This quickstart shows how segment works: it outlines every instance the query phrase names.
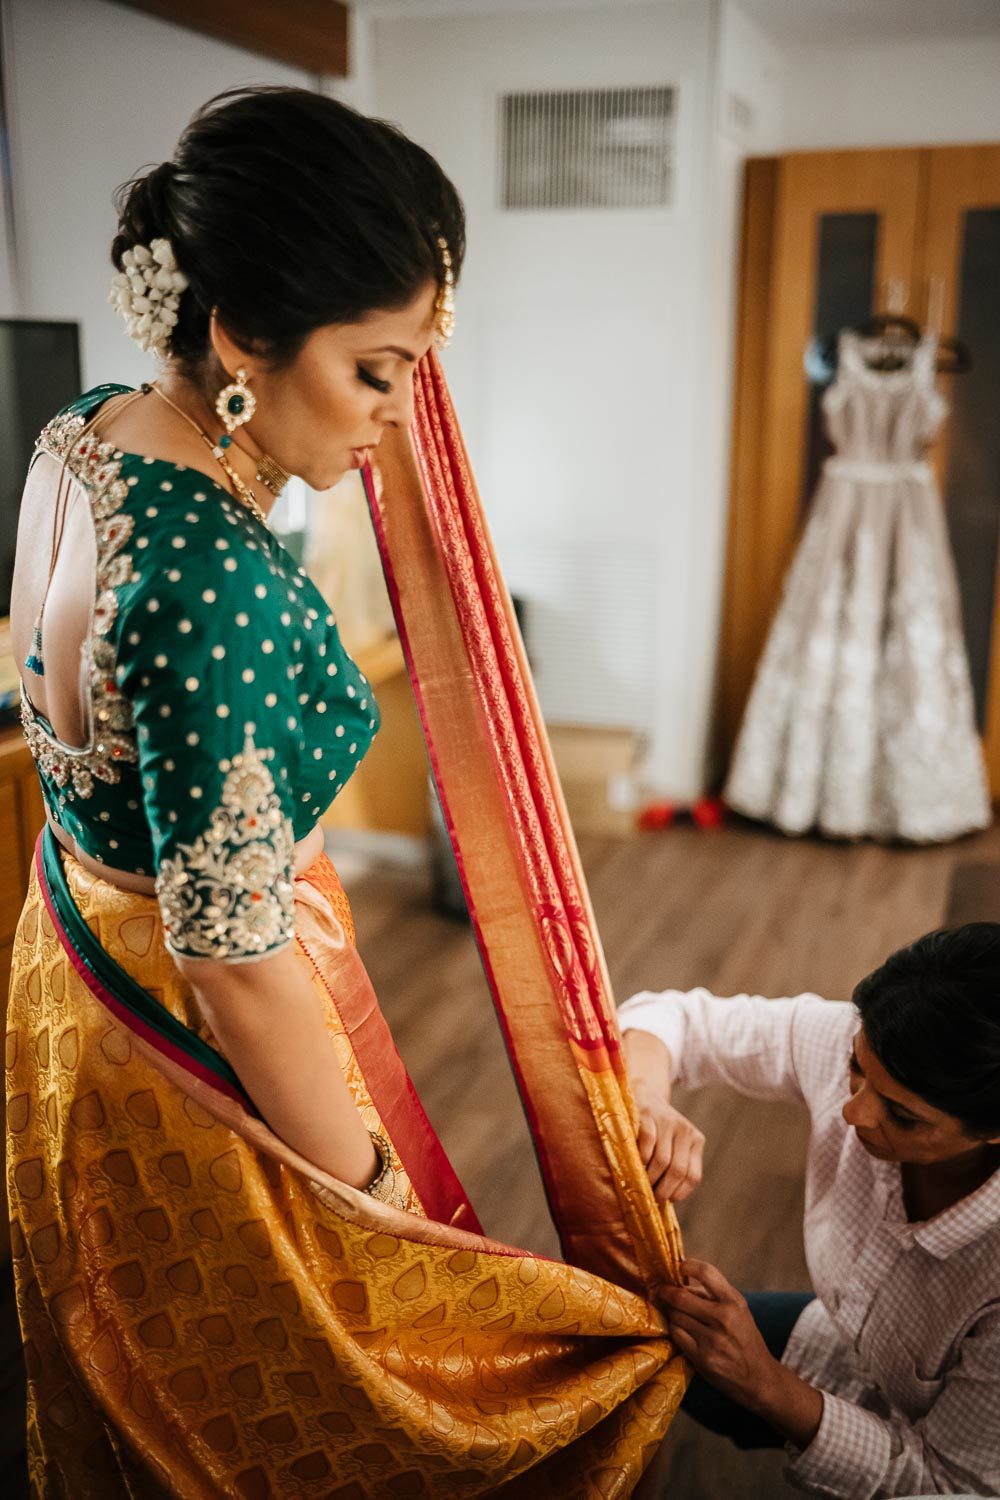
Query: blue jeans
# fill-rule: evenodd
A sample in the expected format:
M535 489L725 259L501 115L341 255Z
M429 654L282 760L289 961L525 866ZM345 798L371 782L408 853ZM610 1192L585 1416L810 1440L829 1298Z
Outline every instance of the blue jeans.
M742 1450L783 1446L784 1440L768 1423L713 1387L699 1376L694 1376L682 1404L682 1409L699 1424L730 1439ZM745 1293L749 1308L771 1354L780 1360L788 1344L793 1328L803 1310L815 1298L812 1293L766 1292Z

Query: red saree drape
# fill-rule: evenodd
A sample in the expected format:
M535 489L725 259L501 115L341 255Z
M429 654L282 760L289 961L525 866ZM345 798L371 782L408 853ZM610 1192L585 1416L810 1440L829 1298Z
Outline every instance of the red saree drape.
M378 455L384 483L380 499L368 475L366 485L389 589L435 777L491 990L532 1133L550 1205L567 1260L652 1299L663 1282L676 1280L681 1247L673 1211L658 1209L635 1145L633 1119L608 975L584 880L513 610L495 558L483 510L440 363L431 353L417 370L414 432L385 439Z

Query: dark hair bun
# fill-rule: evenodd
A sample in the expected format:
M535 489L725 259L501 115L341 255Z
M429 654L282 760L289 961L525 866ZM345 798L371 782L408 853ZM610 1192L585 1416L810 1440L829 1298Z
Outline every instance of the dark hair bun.
M227 92L210 101L195 115L179 141L174 158L122 187L115 198L120 221L111 256L117 268L126 249L159 237L168 239L188 283L170 339L170 352L193 373L209 353L209 317L213 307L232 338L246 348L281 363L293 358L310 332L327 324L355 322L369 312L406 305L428 281L441 282L443 271L438 235L446 240L457 280L465 250L464 214L458 194L434 159L389 123L366 117L329 97L303 89L262 87Z
M124 252L138 244L148 246L154 238L173 238L173 227L170 216L169 189L176 170L173 161L166 161L153 168L146 175L136 177L117 190L114 200L119 219L119 228L111 247L111 258L116 268L121 270Z

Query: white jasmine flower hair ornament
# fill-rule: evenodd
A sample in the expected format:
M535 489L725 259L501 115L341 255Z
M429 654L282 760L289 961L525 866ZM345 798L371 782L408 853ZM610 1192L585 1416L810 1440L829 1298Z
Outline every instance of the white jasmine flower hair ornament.
M157 238L148 247L138 244L123 253L123 269L114 276L108 299L123 316L130 335L143 349L165 358L171 332L177 322L180 297L188 286L188 278L179 270L169 239Z

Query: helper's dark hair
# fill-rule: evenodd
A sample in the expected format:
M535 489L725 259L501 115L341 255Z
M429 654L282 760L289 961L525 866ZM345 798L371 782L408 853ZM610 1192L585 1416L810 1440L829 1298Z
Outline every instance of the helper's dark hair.
M293 359L309 333L324 324L355 322L367 313L404 306L427 282L442 280L439 234L447 241L457 280L465 250L465 215L456 189L432 157L391 124L364 116L327 96L297 88L255 87L222 93L201 108L184 131L172 159L125 184L114 196L120 224L110 254L119 271L125 250L159 237L168 238L190 286L182 297L169 351L193 375L209 356L209 315L214 306L224 327L238 343L281 364Z
M853 997L869 1047L894 1080L934 1107L958 1119L970 1135L986 1138L1000 1135L1000 923L975 923L952 929L933 932L896 952L857 986Z

